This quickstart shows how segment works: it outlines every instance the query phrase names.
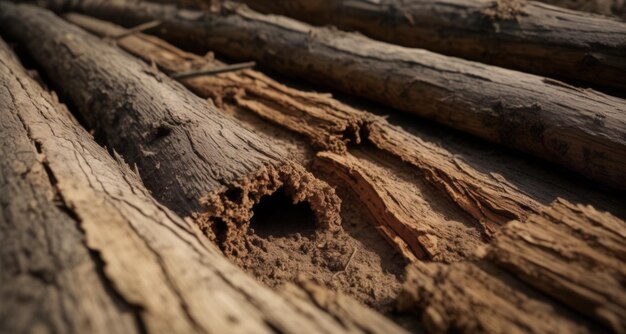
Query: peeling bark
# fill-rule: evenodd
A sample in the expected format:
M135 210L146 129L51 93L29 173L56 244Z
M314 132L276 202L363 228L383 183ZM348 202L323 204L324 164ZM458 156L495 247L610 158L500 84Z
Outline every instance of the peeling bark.
M262 197L283 188L295 203L304 201L308 203L315 214L320 227L334 230L339 224L339 199L328 185L316 179L301 166L289 160L287 153L273 147L270 141L242 127L219 110L152 68L44 10L26 5L13 5L6 3L1 5L0 25L3 31L21 42L45 70L52 81L62 88L90 125L105 135L108 143L132 165L137 166L146 185L156 197L179 214L193 215L206 233L213 236L216 225L226 224L225 236L220 238L225 250L245 251L247 229L254 205Z
M607 213L599 212L589 206L575 205L559 199L539 215L534 215L524 222L514 221L505 226L480 258L473 261L449 265L417 263L409 269L400 302L402 308L415 310L432 332L459 330L465 332L509 332L513 331L550 332L598 332L601 326L618 333L625 331L626 297L622 284L626 278L626 223Z
M617 90L626 90L626 84L623 79L626 75L626 23L606 17L602 17L563 9L532 1L516 0L481 0L477 1L459 0L411 0L407 1L387 0L373 2L365 0L291 0L283 1L261 0L242 0L249 6L262 12L285 15L315 24L333 25L345 30L357 30L372 38L405 46L422 48L444 54L537 74L572 80ZM587 5L593 0L583 0Z
M212 98L225 108L242 107L274 123L308 137L312 143L324 142L318 148L335 148L336 129L342 129L344 140L352 145L367 142L412 166L426 181L442 191L449 199L479 222L482 233L477 233L458 220L441 217L418 195L419 189L412 190L412 195L400 190L389 193L385 189L390 183L402 187L411 186L406 182L401 184L377 171L370 171L360 165L366 165L376 170L375 164L366 162L379 160L372 154L356 163L350 155L344 158L328 153L319 154L314 164L317 170L324 173L330 181L351 189L368 209L377 222L377 230L408 260L427 259L451 262L467 256L482 242L480 234L491 236L500 225L512 219L524 219L530 214L539 212L541 205L503 179L477 170L452 153L388 123L383 119L366 112L354 109L334 99L328 94L305 93L284 86L257 71L249 70L212 77L202 77L180 81L201 96ZM158 66L167 72L178 72L196 68L215 66L216 61L182 51L154 37L136 34L118 41L118 45L127 51ZM103 21L77 14L66 14L66 19L100 36L109 36L123 33L125 29ZM283 108L283 101L298 101L302 95L307 97L309 103L315 101L314 105L290 104L290 108ZM251 94L258 86L277 94ZM347 118L360 127L345 128ZM363 176L354 180L353 173ZM234 91L221 89L226 86L231 87ZM437 241L435 245L430 239Z
M298 282L302 289L292 286L289 293L276 294L246 275L227 261L193 224L178 217L151 197L138 176L115 154L115 159L72 119L69 113L32 80L0 40L0 104L2 112L0 126L0 182L0 227L0 260L3 269L0 273L0 331L5 332L41 331L45 332L194 333L273 333L277 331L289 333L316 332L403 332L399 328L380 315L348 299L307 282ZM341 307L330 307L312 298L295 300L294 295L310 294L315 290L329 300L342 300Z
M166 38L194 46L202 45L234 58L254 59L276 70L372 99L404 111L426 117L482 138L515 148L556 163L609 186L624 189L626 185L626 173L623 167L626 163L626 140L624 134L626 120L623 115L626 107L624 100L592 91L579 89L554 80L443 56L416 49L409 49L378 42L356 35L329 29L314 28L285 18L261 15L244 8L235 7L222 14L179 10L173 7L144 3L137 4L129 3L120 4L85 1L75 9L100 17L131 25L159 18L165 23L161 32Z

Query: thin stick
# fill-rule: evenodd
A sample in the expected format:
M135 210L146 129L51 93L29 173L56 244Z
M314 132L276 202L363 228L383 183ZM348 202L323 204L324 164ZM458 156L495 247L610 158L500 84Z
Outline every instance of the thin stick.
M145 23L144 23L129 29L117 35L111 37L112 39L117 40L124 38L128 36L148 30L157 27L161 25L163 23L159 20L155 20Z
M229 65L208 69L203 69L195 70L187 72L175 73L171 75L172 78L177 79L182 79L199 76L207 76L246 69L254 67L257 64L254 62L248 62L244 63L241 63Z
M346 272L348 268L356 254L358 249L356 246L348 261L345 266L343 270L335 273L333 274L332 279L333 279L339 274L343 272Z

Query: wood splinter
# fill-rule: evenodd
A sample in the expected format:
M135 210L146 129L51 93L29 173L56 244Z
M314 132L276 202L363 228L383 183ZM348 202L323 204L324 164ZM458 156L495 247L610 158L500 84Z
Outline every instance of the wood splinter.
M201 76L210 76L219 74L232 72L241 70L253 68L256 64L256 62L243 62L245 63L240 63L222 66L213 68L205 69L200 69L183 72L171 74L170 77L177 79L184 79L196 77Z
M141 24L129 29L126 31L117 35L111 36L110 38L114 40L118 40L129 36L155 28L161 25L163 23L159 20L154 20Z

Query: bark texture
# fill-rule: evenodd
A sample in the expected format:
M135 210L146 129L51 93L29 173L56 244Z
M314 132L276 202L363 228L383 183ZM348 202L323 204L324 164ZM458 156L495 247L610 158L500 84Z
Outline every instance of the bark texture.
M561 332L592 332L600 330L599 326L620 333L625 331L626 297L622 284L625 278L626 223L607 213L599 212L589 206L575 205L560 199L540 214L532 216L525 222L514 221L505 226L481 258L473 261L448 265L418 263L409 269L401 301L401 307L415 310L422 315L423 323L433 331L460 330L466 332L502 332L506 331Z
M303 281L283 287L278 294L261 285L228 262L191 222L178 217L151 197L138 176L115 154L116 160L82 128L58 102L40 87L17 62L4 43L0 41L0 103L1 108L0 165L0 261L3 269L0 274L0 331L5 332L185 333L232 332L237 333L368 332L386 333L403 331L378 314L341 295L330 292L310 282Z
M319 226L333 230L339 223L339 200L329 186L316 179L301 166L289 161L287 153L274 148L269 141L239 126L235 121L156 70L42 9L25 5L1 4L1 29L24 44L28 50L47 72L48 76L63 89L90 125L105 136L108 144L138 168L146 185L158 199L177 212L186 215L194 214L204 230L227 248L245 250L245 237L253 206L262 196L271 194L282 187L294 202L306 201L316 215Z
M626 3L622 0L540 0L541 2L569 9L588 12L610 16L622 17L621 18L626 20Z
M626 23L618 20L559 8L532 1L516 0L448 0L444 1L430 0L386 0L374 2L365 0L293 0L283 1L261 0L243 0L252 8L267 13L286 15L315 24L334 25L345 30L357 30L373 38L395 44L426 49L440 53L537 74L583 82L602 87L624 91L626 87L623 78L626 74Z
M336 184L352 190L376 220L378 230L407 260L424 259L450 262L468 256L481 241L481 235L491 236L499 225L512 219L525 219L530 213L539 212L541 205L505 180L477 170L452 153L390 124L385 120L364 111L354 109L334 99L329 94L307 93L289 88L254 70L182 80L185 85L201 96L213 98L223 108L244 108L274 123L306 136L315 146L344 154L346 142L352 145L367 141L383 152L407 163L413 170L406 174L418 174L424 179L425 187L432 185L441 190L446 197L479 222L480 233L463 223L464 219L451 218L451 208L433 207L419 187L406 191L413 181L406 182L401 178L388 175L385 171L400 165L395 159L379 158L373 154L362 154L358 158L349 153L344 157L329 152L319 153L313 166ZM151 62L168 72L177 72L220 65L216 60L184 52L154 37L138 34L117 41L118 45L129 52ZM77 14L66 14L66 19L100 36L112 36L124 33L124 29L107 22Z
M220 14L176 9L172 7L147 3L135 4L129 3L121 4L84 1L77 9L95 16L129 24L134 24L160 18L165 24L161 32L166 38L195 46L202 45L229 56L237 58L254 59L281 72L331 86L349 93L365 96L404 111L426 117L491 141L495 141L557 163L593 179L621 189L626 188L626 148L624 111L626 107L624 100L588 90L583 90L549 79L443 56L417 49L409 49L374 41L361 36L328 29L318 29L285 18L266 16L236 6Z

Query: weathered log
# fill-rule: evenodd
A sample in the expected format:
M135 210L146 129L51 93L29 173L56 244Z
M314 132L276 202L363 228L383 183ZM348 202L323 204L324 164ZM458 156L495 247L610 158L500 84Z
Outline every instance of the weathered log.
M541 214L530 217L526 222L513 221L502 229L483 257L474 261L450 265L428 264L416 264L409 269L407 280L400 300L402 308L415 310L420 314L425 325L435 332L450 330L460 330L466 332L502 332L521 331L544 332L576 332L599 331L599 325L619 333L626 331L626 293L622 285L626 277L626 223L607 213L601 213L589 206L575 205L559 199ZM578 321L581 314L586 320Z
M245 238L253 206L262 196L271 194L281 187L296 202L307 201L316 216L318 225L333 230L339 223L339 199L328 185L316 179L301 166L289 161L287 153L273 147L270 141L240 126L232 119L183 87L142 62L42 9L25 5L13 5L1 4L1 29L22 43L47 72L48 76L65 92L90 125L103 134L112 148L121 153L131 165L137 165L145 184L157 198L180 214L189 215L194 214L204 230L227 249L246 251Z
M151 197L138 176L115 154L116 160L88 134L69 113L34 81L18 63L5 44L0 40L0 152L3 158L0 162L0 261L3 269L0 273L0 332L134 333L251 332L269 333L277 331L292 333L313 332L369 332L388 333L402 330L378 314L341 295L326 290L309 282L299 282L280 289L279 295L261 285L228 262L191 222L181 219Z
M624 18L626 18L626 2L623 0L538 0L541 2L556 6L557 6L574 10L589 12L609 16L614 16Z
M530 213L539 212L540 204L502 179L474 169L452 153L388 124L385 120L352 108L334 99L330 95L299 91L285 86L256 71L250 70L240 72L180 81L201 96L212 98L223 108L241 108L252 112L272 122L308 137L316 147L345 152L345 140L354 145L367 140L382 151L408 163L429 183L442 190L447 197L479 222L483 233L478 233L472 228L463 224L463 219L448 218L454 210L447 208L443 218L431 205L417 186L387 176L383 170L399 164L368 154L359 158L349 154L345 157L323 152L317 156L314 167L325 175L327 180L352 190L375 219L379 231L407 260L426 259L450 262L468 256L482 241L481 234L491 235L499 225L512 219L525 219ZM217 61L182 51L154 37L137 34L116 42L127 51L171 73L187 71L191 68L208 68L222 65ZM107 22L77 14L67 14L64 18L102 37L124 33L125 29Z
M289 19L262 15L236 6L223 14L178 10L174 7L144 3L137 4L84 1L76 9L105 19L132 24L158 19L165 23L160 32L167 38L180 43L205 46L234 58L252 58L279 71L379 101L404 111L423 116L491 141L495 141L557 163L593 179L618 188L626 188L626 140L624 134L626 101L592 91L583 90L549 79L443 56L421 50L404 48L370 40L364 37L334 30L313 28Z
M363 0L293 0L283 1L261 0L243 0L252 8L267 13L286 15L315 24L330 24L346 30L357 30L373 38L400 45L422 48L440 53L546 76L571 80L622 91L626 90L626 84L623 79L626 75L626 23L606 17L566 10L532 1L516 0L482 0L478 1L458 0L437 1L433 0L386 0L374 2Z

